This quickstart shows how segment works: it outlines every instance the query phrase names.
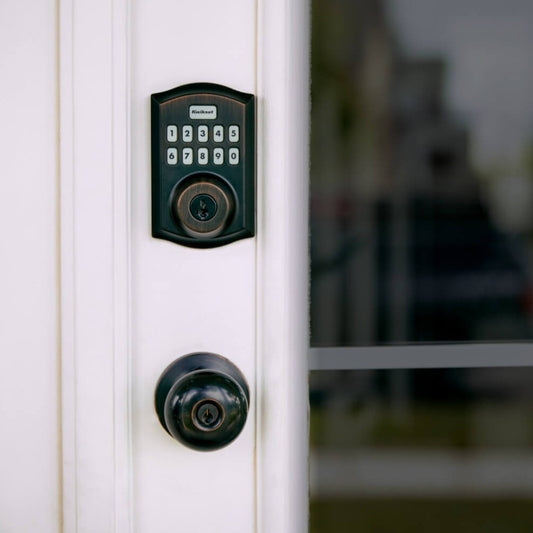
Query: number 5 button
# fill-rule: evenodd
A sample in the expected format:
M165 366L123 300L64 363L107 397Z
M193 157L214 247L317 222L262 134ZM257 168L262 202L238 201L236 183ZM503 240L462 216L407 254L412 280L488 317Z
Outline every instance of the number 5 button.
M229 138L230 142L238 142L239 140L239 126L237 125L233 125L229 126Z

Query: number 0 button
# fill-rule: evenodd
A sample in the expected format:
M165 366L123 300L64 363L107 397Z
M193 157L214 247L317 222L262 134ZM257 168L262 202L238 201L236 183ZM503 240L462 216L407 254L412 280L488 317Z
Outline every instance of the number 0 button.
M237 165L239 162L239 149L237 148L230 148L229 151L229 163L232 165Z

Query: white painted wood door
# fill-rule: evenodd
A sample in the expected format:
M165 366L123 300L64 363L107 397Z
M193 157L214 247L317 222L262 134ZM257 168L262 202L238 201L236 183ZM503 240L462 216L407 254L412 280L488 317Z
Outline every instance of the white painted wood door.
M1 138L5 157L2 203L3 266L1 412L4 432L0 460L0 528L2 532L171 532L293 533L307 530L307 258L308 6L304 0L197 2L102 0L41 0L37 2L4 2L1 8L3 89ZM196 81L215 82L257 96L257 236L215 249L196 250L150 237L150 161L149 94ZM172 440L158 423L153 404L154 387L163 369L177 357L200 350L215 352L227 357L243 371L251 389L251 406L244 432L229 446L213 453L192 451Z

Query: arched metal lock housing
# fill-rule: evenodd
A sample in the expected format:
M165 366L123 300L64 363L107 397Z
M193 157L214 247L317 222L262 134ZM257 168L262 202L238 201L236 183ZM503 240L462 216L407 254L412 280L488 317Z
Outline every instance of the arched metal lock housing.
M237 367L227 359L212 353L193 353L177 359L164 370L156 386L155 399L155 407L161 425L175 439L193 449L206 451L219 449L229 444L239 435L245 424L249 407L249 388L243 375Z
M152 134L152 236L190 247L205 248L220 246L255 235L255 97L218 84L206 83L193 83L151 95Z

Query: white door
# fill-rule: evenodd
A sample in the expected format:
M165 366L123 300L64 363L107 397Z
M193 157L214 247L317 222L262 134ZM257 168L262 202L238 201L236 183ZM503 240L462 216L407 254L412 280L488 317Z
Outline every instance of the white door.
M6 170L2 181L3 291L2 420L0 529L8 533L34 532L256 532L293 533L307 528L307 236L308 12L307 2L234 0L229 2L40 1L2 3L2 144ZM195 248L152 237L150 95L197 82L218 84L255 97L255 149L254 235L219 247ZM240 369L249 388L249 407L245 427L230 444L216 451L195 451L172 438L160 424L154 405L155 386L164 369L179 357L198 352L221 354Z

